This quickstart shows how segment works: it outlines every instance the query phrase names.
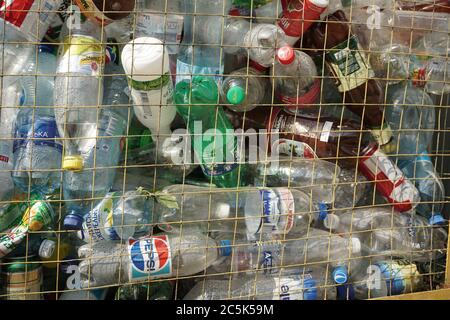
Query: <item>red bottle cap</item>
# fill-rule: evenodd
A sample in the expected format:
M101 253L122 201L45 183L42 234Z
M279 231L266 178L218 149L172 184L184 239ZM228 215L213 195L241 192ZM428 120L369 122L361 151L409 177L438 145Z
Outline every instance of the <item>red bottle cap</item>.
M293 48L289 46L284 46L280 48L279 48L277 52L277 58L280 63L284 65L288 65L294 62L295 58L295 53Z

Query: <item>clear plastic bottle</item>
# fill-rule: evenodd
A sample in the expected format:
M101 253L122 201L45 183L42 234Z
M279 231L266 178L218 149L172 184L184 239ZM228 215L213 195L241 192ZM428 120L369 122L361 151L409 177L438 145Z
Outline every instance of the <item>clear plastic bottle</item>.
M311 269L305 268L293 271L286 275L261 275L249 276L241 278L230 286L230 280L224 280L206 279L197 283L183 299L186 300L223 300L227 299L238 300L325 300L334 300L336 297L336 287L325 287L325 280L327 276L324 269Z
M37 66L34 58L31 60L25 71L29 76L21 77L22 91L22 105L30 108L21 108L16 119L15 130L15 138L13 150L14 160L14 171L12 175L15 185L24 192L33 191L39 191L45 194L53 193L60 186L61 174L58 170L61 166L62 143L59 136L54 114L53 104L54 78L56 67L56 57L53 53L53 48L41 44L37 58Z
M293 50L291 47L287 46L278 49L278 61L274 64L273 71L275 90L278 100L283 103L287 104L286 110L294 113L298 111L304 112L304 109L315 109L319 98L320 88L320 81L317 77L317 70L314 62L310 56L303 52L298 50Z
M108 193L102 201L90 212L84 216L84 218L82 230L78 231L78 237L82 240L87 243L102 241L121 240L126 240L134 235L147 233L151 229L153 207L151 198L142 190L130 191L124 193L118 192Z
M100 199L111 189L116 174L122 148L123 136L127 127L129 111L129 97L124 93L127 83L123 69L113 63L107 65L105 81L105 94L103 102L104 108L101 109L98 121L95 122L95 127L94 136L99 138L94 139L94 145L84 149L83 160L84 166L84 170L80 171L65 171L63 178L64 196L67 214L64 221L66 228L80 230L83 219L83 214L92 210L95 205L88 200L92 197Z
M220 89L221 100L226 103L227 107L236 112L242 112L249 111L255 108L263 102L269 88L269 79L266 77L259 71L251 67L247 68L242 68L234 71L223 80Z
M55 92L54 96L55 108L55 115L60 136L64 139L64 147L63 170L81 171L84 167L83 158L95 145L97 133L97 124L100 110L97 106L102 104L103 92L103 74L105 59L105 46L101 44L106 41L101 27L82 16L81 22L68 20L62 32L62 38L65 44L60 46L58 61L57 75L55 81Z
M309 196L300 191L281 188L242 191L238 191L219 189L212 189L204 187L185 185L174 185L164 189L163 192L169 201L159 201L155 211L159 228L167 232L179 233L181 226L194 224L204 231L218 231L225 232L234 231L246 234L251 240L260 233L268 237L278 235L298 234L305 235L313 221L311 213Z
M82 261L79 266L82 281L81 287L129 283L143 280L164 278L176 276L187 276L196 274L204 270L214 263L219 263L227 256L231 255L230 241L223 240L218 242L199 232L185 228L182 233L174 234L161 234L134 239L129 239L126 244L114 242L99 242L92 245L87 244L79 248L78 253Z
M373 253L379 256L391 256L404 258L419 262L427 261L441 257L447 242L447 232L442 228L433 226L424 218L412 212L399 215L389 208L375 207L365 208L354 209L350 211L337 211L333 214L328 215L323 223L336 233L343 234L349 234L360 239Z

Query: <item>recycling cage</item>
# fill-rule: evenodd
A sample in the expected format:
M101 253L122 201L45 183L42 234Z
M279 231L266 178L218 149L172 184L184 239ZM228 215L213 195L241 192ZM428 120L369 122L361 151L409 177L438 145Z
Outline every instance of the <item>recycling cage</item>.
M62 277L63 263L71 259L78 262L82 260L72 252L64 257L60 257L61 247L65 241L73 241L76 237L76 231L63 229L63 224L65 212L65 205L68 200L64 200L63 189L59 188L53 194L49 195L47 201L51 204L55 214L55 223L52 230L29 231L27 235L23 241L28 242L32 234L47 233L56 234L57 251L56 268L40 268L41 275L32 275L37 263L35 258L27 255L21 262L22 273L18 272L15 279L12 274L17 271L17 262L8 260L8 256L3 258L1 267L2 273L2 288L1 299L34 299L41 298L54 299L56 295L65 292L87 290L87 288L81 289L73 286L77 282L75 269L67 281L73 283L71 289L67 288L65 284L58 283ZM122 152L119 164L113 167L117 172L114 185L118 191L126 191L135 190L139 187L143 187L149 193L154 194L161 189L167 170L171 170L177 166L173 164L156 164L154 152L159 149L154 147L158 142L151 143L150 133L137 119L133 112L133 103L130 96L128 105L119 106L127 109L128 115L126 132L122 135L109 137L109 139L120 139ZM447 219L449 218L450 166L450 132L449 97L443 89L441 94L430 94L434 105L423 105L423 108L434 108L436 116L436 125L434 131L434 144L428 147L428 153L433 160L436 171L440 176L445 187L446 191L444 199L434 199L433 202L444 204L442 214ZM419 288L407 285L404 294L382 297L376 299L450 299L450 287L446 286L450 283L450 261L445 249L443 258L428 261L422 265ZM215 269L208 268L206 272L185 276L179 276L176 268L174 267L172 276L161 279L155 278L149 278L139 282L142 286L134 291L138 290L144 299L151 299L154 294L161 293L162 287L169 279L171 287L168 291L174 294L169 298L182 299L196 281L201 281L219 274L228 281L230 291L233 277L224 277L238 272L230 270L226 272L210 271ZM322 113L330 107L340 111L340 121L344 120L344 113L340 107L345 105L344 99L339 103L330 103L324 102L324 97L327 93L329 86L335 83L326 66L325 59L319 54L320 59L315 61L319 71L316 78L320 80L321 86L320 101L315 107ZM120 52L124 45L134 37L133 32L128 36L125 32L121 33L117 31L127 26L133 31L137 29L135 16L143 12L136 9L131 11L129 20L122 19L116 31L123 39L115 39L117 43L105 37L100 40L110 48L107 55L110 61L116 59L120 61ZM221 192L220 188L213 187L204 176L198 166L188 178L185 174L177 177L177 184L186 185L192 183L203 186L206 191L189 191L189 192L210 194L210 192ZM237 68L230 68L229 61L233 62L237 55L225 54L224 48L231 45L224 44L223 38L224 24L220 23L218 27L222 28L222 39L220 45L216 45L220 50L220 55L217 59L224 58L225 69L224 76ZM331 281L331 264L327 261L306 264L300 260L297 266L285 266L286 268L319 265L327 271L324 286L330 287L339 286ZM168 9L170 0L164 0L164 11L159 12L165 19L169 19L171 14L186 16L192 15L194 20L199 16L215 16L209 13L200 14L202 6L197 7L197 13L186 13L172 12ZM273 111L276 106L286 107L278 101L274 88L274 80L272 76L270 90L270 102L263 106L268 113ZM93 286L89 289L108 288L108 298L117 298L116 290L119 286L119 281L122 281L123 273L117 277L117 282L106 285ZM58 11L58 19L64 17L63 12L74 15L79 14L72 0L66 2ZM314 51L309 47L307 47L308 39L311 35L307 32L303 38L294 47L307 53ZM254 18L252 9L248 10L239 10L240 17L235 16L234 19L245 19L249 21ZM421 29L406 26L401 32L408 32L412 34L418 31L426 33L434 29L425 28ZM56 40L47 35L43 42L53 45L62 44L62 39ZM20 202L19 198L3 198L1 204L5 207L9 204ZM174 121L172 127L174 129L179 128L185 125L179 115ZM84 107L96 109L98 116L103 109L111 106L97 104L97 105ZM261 189L255 186L236 187L236 192ZM370 55L378 53L374 50L369 50L363 46L360 50L370 59ZM251 61L244 54L241 62L248 69ZM265 152L265 158L257 160L266 162L277 161L269 157L269 153ZM222 17L230 17L229 13L225 12L225 2L222 14L217 16L217 22ZM347 184L361 185L369 182L365 181L351 181ZM94 159L94 168L83 168L93 173L98 170ZM61 166L57 171L60 175L62 185L64 171ZM383 32L398 32L393 28L384 27ZM362 31L375 37L378 29L374 27L373 32ZM197 44L194 37L194 48L209 45L204 43ZM330 210L343 210L352 208L335 208L332 202ZM376 203L377 206L391 208L390 204ZM101 26L111 35L112 30L107 30L112 24L107 26ZM329 22L328 33L333 31L332 22ZM370 189L373 195L375 189L374 184L370 183ZM191 135L184 133L185 141L189 141ZM104 195L96 198L93 191L91 200L103 198ZM250 274L256 280L261 277L255 273ZM171 72L175 72L175 66L171 60ZM31 193L23 194L24 199L29 199ZM409 214L396 212L392 209L392 215ZM41 261L40 265L44 266L51 261ZM195 164L200 165L198 158L193 158ZM226 109L225 103L220 101L221 108ZM236 240L238 234L232 234L231 239ZM403 129L393 130L394 136ZM450 86L450 82L444 79L444 85ZM388 106L384 86L385 106ZM334 188L340 183L334 178ZM190 221L184 221L180 228L180 233L183 229L183 225ZM2 230L2 236L8 234L8 230ZM39 139L34 133L30 140ZM336 163L335 158L329 158L331 163ZM406 56L412 55L412 46ZM397 153L393 152L388 157L395 157ZM92 175L92 185L95 185L94 175ZM315 209L311 209L313 214L319 214ZM347 12L356 8L346 7ZM192 0L192 4L197 1L200 5L201 0ZM2 137L1 141L7 141L8 137ZM155 219L152 224L156 228L157 221ZM213 77L217 75L209 74L204 77ZM2 104L2 109L11 108ZM254 74L247 74L246 77L251 78ZM65 138L61 137L57 139L63 142ZM253 20L250 25L251 29L255 23ZM96 120L98 126L100 117L99 115ZM256 5L262 1L254 1L256 9ZM391 79L381 78L381 82ZM158 175L162 176L163 180L158 180ZM182 41L180 48L186 45ZM245 160L241 158L240 162L244 164ZM158 13L157 11L149 10L149 12ZM240 114L245 117L246 111ZM423 129L416 128L419 133ZM174 259L173 264L177 263L178 260ZM367 129L361 129L361 134ZM158 212L153 212L154 218ZM449 228L446 223L443 228ZM127 239L119 241L126 243ZM31 74L38 77L43 75ZM66 150L63 146L63 155ZM96 135L97 142L100 137ZM236 246L233 241L231 246ZM25 74L19 74L19 78ZM161 104L161 108L167 107ZM54 106L55 109L62 106ZM225 193L231 193L228 189ZM315 208L311 202L311 208ZM209 217L213 213L208 212ZM442 252L442 248L436 249ZM54 26L53 31L58 29ZM286 189L291 187L287 184ZM434 31L438 33L443 30ZM282 241L293 241L290 239ZM159 25L163 30L164 26ZM322 52L323 49L316 49ZM212 106L205 106L206 109ZM234 299L230 294L229 298ZM441 58L448 59L447 56ZM97 149L102 147L97 145ZM360 176L355 175L355 179ZM375 202L375 197L371 200ZM88 240L87 245L91 245ZM326 294L323 299L327 299ZM78 93L82 95L83 91ZM10 270L15 267L14 271ZM113 197L121 197L116 195Z

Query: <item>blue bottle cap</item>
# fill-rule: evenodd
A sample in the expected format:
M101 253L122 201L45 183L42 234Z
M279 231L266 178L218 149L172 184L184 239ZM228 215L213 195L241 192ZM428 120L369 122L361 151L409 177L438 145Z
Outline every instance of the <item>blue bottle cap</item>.
M316 281L313 279L307 279L305 280L304 281L304 286L303 299L306 300L317 300L317 288Z
M432 213L434 214L430 217L429 222L430 225L440 225L445 224L445 220L440 213Z
M343 284L347 282L348 280L348 275L347 268L343 266L339 266L335 268L334 269L332 273L333 278L336 284Z
M319 218L320 220L324 220L327 217L328 213L328 207L326 203L322 202L320 202L319 205Z
M55 47L51 45L47 44L40 44L38 48L39 52L42 52L51 54L55 54Z
M230 256L232 252L231 243L231 241L229 240L222 240L218 243L220 244L219 251L220 255L223 256Z
M82 229L83 217L82 217L74 212L76 211L72 211L65 217L64 222L64 229L67 230L80 230Z

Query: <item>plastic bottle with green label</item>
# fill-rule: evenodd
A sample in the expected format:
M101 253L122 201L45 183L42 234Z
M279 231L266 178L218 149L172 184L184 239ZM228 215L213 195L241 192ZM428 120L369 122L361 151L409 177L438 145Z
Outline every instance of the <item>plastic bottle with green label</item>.
M246 165L239 165L239 148L236 137L234 134L234 128L225 113L222 107L217 105L219 100L218 87L214 80L205 76L193 77L192 82L188 80L183 80L176 85L175 98L178 113L184 118L188 129L192 136L192 141L194 148L195 155L199 159L204 174L215 184L220 187L228 187L230 188L245 184L239 177L244 175L247 169Z

